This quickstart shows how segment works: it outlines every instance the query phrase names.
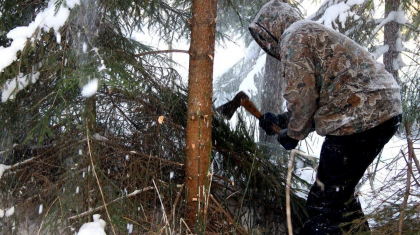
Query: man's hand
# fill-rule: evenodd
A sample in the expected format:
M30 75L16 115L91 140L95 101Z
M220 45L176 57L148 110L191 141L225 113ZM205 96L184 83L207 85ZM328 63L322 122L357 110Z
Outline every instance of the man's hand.
M295 149L299 141L299 140L294 139L288 136L287 133L287 129L285 129L281 131L280 132L277 139L280 144L287 150Z
M289 121L288 112L277 115L270 112L267 112L259 118L259 126L265 131L267 135L272 135L276 134L275 130L273 128L273 124L277 125L281 129L286 129Z
M280 126L278 115L274 114L270 112L268 112L264 114L259 118L259 126L265 131L267 135L272 135L276 134L272 126L274 124L278 126Z

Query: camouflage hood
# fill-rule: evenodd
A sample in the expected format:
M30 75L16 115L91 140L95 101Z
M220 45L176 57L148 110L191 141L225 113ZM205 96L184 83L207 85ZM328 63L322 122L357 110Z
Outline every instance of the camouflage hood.
M275 58L280 59L279 44L279 40L285 29L295 22L301 19L301 18L297 13L295 9L288 4L277 0L272 0L264 5L255 18L253 22L249 25L249 29L251 34L255 40L264 51Z

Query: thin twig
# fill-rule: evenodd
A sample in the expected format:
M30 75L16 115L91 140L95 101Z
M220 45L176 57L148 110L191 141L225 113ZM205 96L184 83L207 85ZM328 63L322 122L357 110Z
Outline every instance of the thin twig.
M183 166L184 164L176 162L161 158L147 154L143 153L139 153L139 152L133 150L129 151L121 149L119 149L120 152L126 154L131 154L136 155L142 157L148 158L152 158L163 162L172 164L180 166ZM112 144L112 141L99 141L99 143L105 146L108 146L109 148L109 144Z
M0 164L4 166L4 173L3 171L4 176L7 176L10 172L16 168L17 168L23 165L30 163L34 160L39 158L39 157L43 155L38 155L38 156L27 159L21 162L19 162L13 165L6 165ZM2 175L0 175L0 178L2 178Z
M191 234L193 234L188 226L183 218L180 218L181 223L180 224L180 231L182 231L181 227L182 225L183 223L187 229L190 233Z
M96 171L91 150L90 142L89 137L89 131L88 126L86 126L87 134L87 140L89 152L91 162L94 174L100 191L105 209L114 235L117 235L115 231L114 227L112 223L112 220L107 207L107 203L106 203L102 188ZM88 125L87 123L86 125Z
M57 200L59 200L60 202L60 206L61 204L61 202L59 195L53 202L51 205L48 209L44 217L44 219L46 218L50 210ZM43 219L40 226L40 227L38 231L38 235L40 234L44 221Z
M255 152L254 155L250 171L247 182L244 193L243 194L243 195L240 207L238 211L238 216L236 224L236 228L239 224L239 220L240 218L239 214L243 206L243 205L248 188L249 187L249 183L251 179L252 172L254 168L254 164L256 156Z
M214 174L211 176L215 176L213 177L224 180L231 184L233 187L234 185L234 181L231 180L225 177Z
M294 157L295 152L298 152L298 150L294 150L294 148L291 152L290 157L288 168L287 180L286 193L286 213L287 217L288 233L289 235L293 235L293 232L291 219L291 215L290 196L291 180L292 172Z
M155 188L151 186L138 190L135 190L135 191L125 196L117 198L107 203L107 206L111 204L119 201L123 199L132 197L143 192L152 190ZM103 205L93 209L68 218L68 220L71 220L80 218L90 214L91 213L102 209L106 206Z
M235 223L235 221L231 217L228 212L225 211L220 203L215 199L213 195L210 195L210 199L215 203L217 207L216 208L220 210L223 213L230 223ZM241 226L237 224L236 229L238 230L239 234L247 234L247 231Z
M175 216L175 212L178 201L179 202L182 192L184 188L184 185L182 185L180 189L177 193L177 195L175 199L174 204L172 208L172 212L169 217L168 220L168 224Z
M406 157L403 151L404 150L400 150L402 155L403 155L403 159L404 159L408 167L409 162ZM420 183L414 176L413 179L420 188ZM414 175L415 175L412 168L411 166L411 174Z
M166 225L167 227L168 225L169 229L170 229L168 218L166 214L166 213L163 202L160 195L159 191L156 185L154 180L152 180L153 183L156 191L158 195L159 200L160 200L162 208L162 210L164 217Z
M154 54L169 53L177 52L180 53L184 53L188 54L190 52L187 50L179 50L173 49L175 50L162 50L146 52L137 54L135 56L139 57L142 56Z
M405 123L406 135L407 135L408 155L408 162L407 166L408 166L407 172L406 191L404 197L404 199L400 213L398 235L402 235L403 226L404 214L407 204L410 193L411 178L412 164L413 152L414 154L413 148L413 144L410 138L411 134L411 129L407 120Z
M207 179L210 178L209 181L209 185L207 191L207 198L206 195L203 195L204 199L205 197L204 206L204 218L205 224L207 221L207 214L209 203L209 199L210 193L212 182L213 172L209 172L207 176L208 176ZM206 189L203 189L205 194ZM211 169L213 169L212 167Z

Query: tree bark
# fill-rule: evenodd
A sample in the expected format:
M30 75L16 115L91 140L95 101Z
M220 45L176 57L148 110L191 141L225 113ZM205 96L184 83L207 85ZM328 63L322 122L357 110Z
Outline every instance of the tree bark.
M216 25L216 21L217 0L193 0L192 5L191 34L190 57L189 66L188 99L186 141L186 172L187 210L186 221L190 229L195 228L196 231L204 230L203 223L205 216L204 209L205 201L208 191L208 171L210 163L211 149L211 133L213 81L213 65Z
M398 59L399 53L396 46L397 44L397 39L400 34L400 25L395 21L391 21L384 25L384 44L389 46L389 50L383 55L383 62L386 70L393 75L396 80L400 83L399 80L398 69L394 69L393 63ZM389 14L390 12L398 10L400 4L400 0L385 0L385 19Z
M261 95L261 109L262 113L269 112L279 114L283 112L283 94L282 90L281 83L282 76L280 70L280 61L273 57L267 54L263 82L262 90ZM260 129L260 141L275 143L277 143L277 139L276 136L269 136L265 134L264 130Z

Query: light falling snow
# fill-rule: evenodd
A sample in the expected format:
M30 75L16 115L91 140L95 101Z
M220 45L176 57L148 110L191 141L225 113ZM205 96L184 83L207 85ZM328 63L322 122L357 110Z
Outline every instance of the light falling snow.
M39 207L38 214L42 214L43 210L43 204L40 204Z
M133 231L133 224L128 223L127 226L128 233L131 234Z
M88 45L84 42L82 46L82 50L84 54L85 52L86 54L87 50Z
M86 85L84 85L81 92L82 96L87 97L87 98L92 96L96 93L98 89L98 85L99 81L97 78L93 78L95 79L91 79Z
M40 36L32 36L38 27L46 31L50 30L55 36L55 43L59 44L65 40L60 33L60 29L66 21L72 8L80 4L80 0L64 0L66 4L61 4L56 10L55 0L50 0L44 10L40 10L31 23L26 26L17 27L9 32L0 32L12 41L8 47L0 47L0 72L11 64L19 61L18 54L25 46L27 41L34 42ZM245 92L251 97L258 94L258 86L256 77L263 74L266 59L266 55L253 40L245 53L246 61L253 64L248 72L242 76L242 81L237 89ZM0 88L1 102L16 102L16 97L19 92L26 92L25 89L37 82L41 82L40 77L42 72L37 71L38 65L34 65L31 72L21 73L17 71L16 76L5 81ZM318 21L330 27L337 26L343 26L348 17L358 17L352 10L353 6L364 4L363 0L349 0L344 2L337 1L325 10L325 14L320 17ZM106 222L100 218L100 214L94 214L92 222L83 224L76 235L105 235ZM82 96L88 98L98 93L99 83L107 81L96 78L89 79L85 77L79 91ZM316 173L313 167L304 167L303 162L296 162L296 175L310 184L315 181ZM377 21L379 25L373 30L381 33L386 22L395 21L402 24L407 22L402 9L390 13L388 17ZM243 47L235 53L228 51L223 65L215 66L215 70L222 71L217 73L221 74L226 71L240 59ZM370 197L372 189L366 183L360 190L364 192L359 198L364 209L370 208L370 203L375 199ZM402 140L394 138L387 146L383 153L384 159L389 159L393 156L400 145L395 143ZM376 47L372 54L373 58L377 59L390 49L388 45L382 45ZM99 56L98 48L89 49L88 43L84 42L76 48L89 56L93 51ZM0 218L13 216L15 212L14 206L8 204L8 208L0 208ZM0 164L0 178L8 176L15 169L11 166ZM310 143L311 149L304 149L308 152L313 152L317 159L322 141ZM106 76L107 68L103 59L97 58L96 62L101 64L96 68L100 74ZM382 174L377 174L378 182L373 183L376 188L383 187L382 182L390 175ZM393 69L400 69L405 66L401 57L393 61ZM297 184L292 187L303 190L297 195L304 198L308 195L302 192L307 189L304 184ZM397 51L404 51L401 34L397 41ZM160 116L157 120L160 125L165 125L171 121L168 117L164 123L164 116ZM82 149L72 149L72 155L83 155ZM133 224L127 223L127 234L133 233ZM95 140L106 140L106 138L95 133ZM38 215L43 213L43 204L39 204ZM65 66L72 63L71 58L67 63L67 58L62 62ZM76 166L74 173L79 180L80 174ZM215 62L220 63L221 57L216 55ZM169 174L170 179L175 178L172 170ZM125 155L125 161L130 161L130 155ZM118 160L126 165L131 163L125 163L121 156ZM113 168L113 174L118 174L118 168ZM388 195L384 195L377 200L385 200ZM82 171L82 178L86 178L86 172ZM124 188L124 194L128 196L128 189ZM79 195L79 185L74 192ZM73 191L75 185L71 185L69 191ZM336 187L336 192L340 192L340 187ZM77 229L71 228L73 235ZM137 157L132 157L131 162L135 161ZM379 162L380 169L384 162ZM34 183L34 176L29 180ZM323 138L314 134L315 138ZM162 151L168 150L161 146ZM89 164L87 171L89 174L90 168ZM108 176L111 170L107 168ZM61 193L65 193L64 186ZM84 34L77 33L79 37ZM141 210L140 205L136 210ZM90 152L86 152L87 157ZM0 207L5 206L0 203ZM392 174L391 170L387 173ZM131 176L127 173L127 177Z

